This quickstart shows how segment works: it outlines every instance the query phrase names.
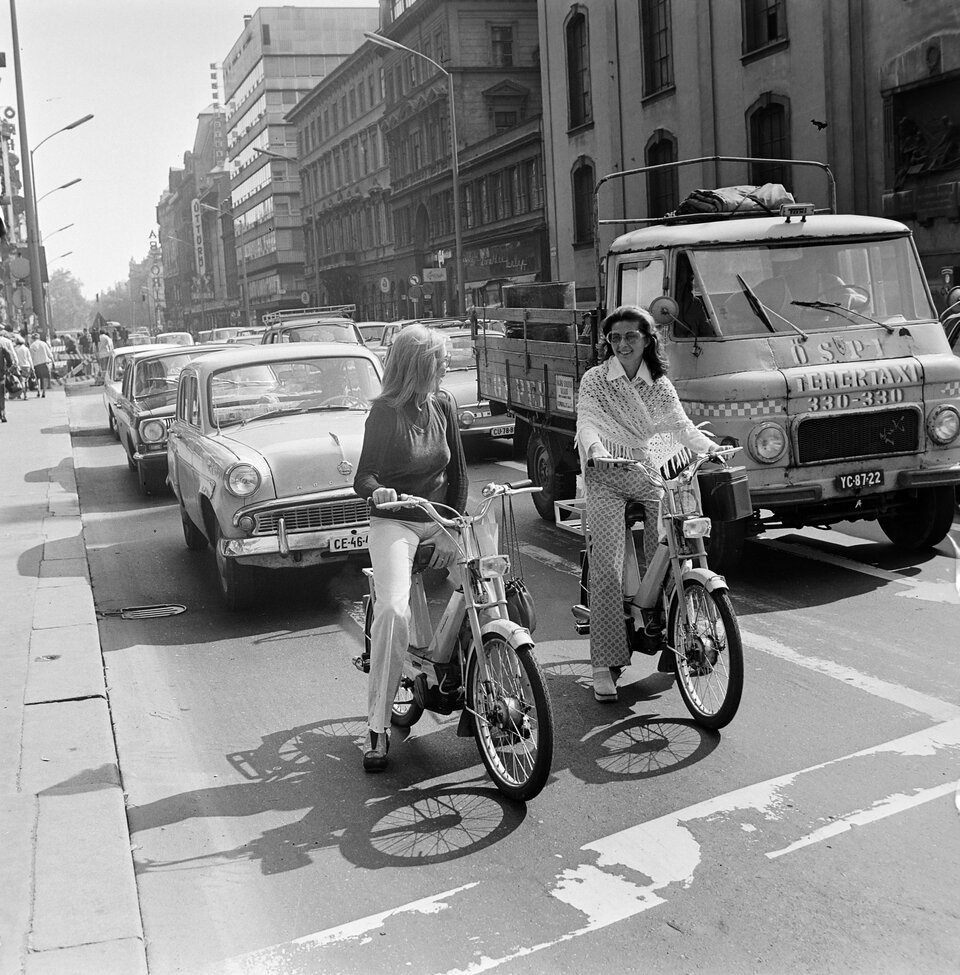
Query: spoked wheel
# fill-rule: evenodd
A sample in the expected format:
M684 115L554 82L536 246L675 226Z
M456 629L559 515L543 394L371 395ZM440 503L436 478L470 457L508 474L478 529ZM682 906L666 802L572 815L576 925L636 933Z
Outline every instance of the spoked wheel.
M688 580L684 585L687 621L685 626L680 618L678 594L674 594L670 608L668 632L668 643L676 652L676 670L678 686L685 704L696 722L703 727L716 730L728 725L737 712L742 695L744 671L742 645L738 622L727 592L720 590L709 591L698 581Z
M486 677L482 672L477 652L471 656L467 677L466 700L473 717L475 738L484 765L499 790L514 801L527 801L538 795L546 783L551 769L553 749L553 715L542 672L530 645L513 649L500 635L489 633L484 638L483 649Z
M398 727L408 728L417 723L423 715L423 707L415 700L412 683L406 676L402 676L400 684L392 705L391 714L391 724ZM367 601L364 619L364 660L368 674L371 648L371 637L373 621L373 601L371 597Z

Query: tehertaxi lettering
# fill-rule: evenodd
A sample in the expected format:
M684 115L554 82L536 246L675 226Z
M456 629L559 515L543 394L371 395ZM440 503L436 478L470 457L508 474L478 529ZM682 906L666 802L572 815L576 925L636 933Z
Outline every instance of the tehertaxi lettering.
M830 390L848 390L920 383L922 378L921 370L918 363L904 362L867 367L805 372L795 376L796 393L820 392Z

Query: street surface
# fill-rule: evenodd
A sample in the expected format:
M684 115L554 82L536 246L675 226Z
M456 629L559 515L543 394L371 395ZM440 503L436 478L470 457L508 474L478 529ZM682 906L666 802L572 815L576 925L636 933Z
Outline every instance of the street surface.
M587 639L575 636L569 606L578 600L576 537L542 522L524 498L516 506L528 584L538 603L537 653L548 677L558 731L553 776L543 793L525 808L504 801L485 775L474 741L455 737L456 717L425 716L405 741L395 735L387 774L362 774L367 685L350 661L360 650L363 576L353 568L294 573L266 581L260 608L234 615L220 605L211 554L187 551L173 498L144 499L106 422L98 388L70 390L76 471L95 602L100 614L144 604L183 603L184 614L145 621L103 616L100 629L151 975L252 973L657 972L956 972L960 966L960 914L956 878L960 854L960 684L957 680L959 525L935 552L900 554L870 525L787 532L748 545L746 568L729 579L744 638L747 679L740 713L720 735L700 731L690 720L671 679L654 673L655 658L634 658L612 706L592 699ZM486 480L521 478L507 442L470 458L472 498Z

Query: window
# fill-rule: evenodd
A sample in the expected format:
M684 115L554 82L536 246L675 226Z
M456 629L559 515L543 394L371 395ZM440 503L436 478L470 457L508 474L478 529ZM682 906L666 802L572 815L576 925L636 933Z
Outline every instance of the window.
M592 120L592 108L590 86L588 37L586 16L581 12L575 11L568 21L566 27L566 43L569 125L570 129L588 123Z
M357 107L355 89L351 88L349 95L349 116L351 120L357 117Z
M494 134L498 135L515 127L518 123L518 113L515 111L496 111L494 114Z
M411 166L414 172L418 171L423 165L421 134L419 130L413 130L410 134L410 144Z
M267 24L261 24L262 38L262 42L263 46L270 46L270 26Z
M594 167L592 161L584 157L580 157L575 164L572 173L573 211L573 241L574 245L592 243L594 238Z
M492 63L494 67L513 67L513 28L509 26L492 26L491 31Z
M743 39L742 50L746 54L776 43L785 40L787 36L786 27L785 0L742 0Z
M777 159L787 159L791 157L788 116L786 100L767 93L758 100L748 113L750 155L755 157ZM750 168L750 181L757 186L768 182L781 183L789 189L790 167L780 164L753 164Z
M679 204L678 172L676 167L647 173L648 216L653 217L660 217L676 209ZM646 165L657 165L677 161L677 147L675 137L658 129L646 148Z
M673 86L671 21L669 0L641 0L641 34L643 55L644 95L649 95Z

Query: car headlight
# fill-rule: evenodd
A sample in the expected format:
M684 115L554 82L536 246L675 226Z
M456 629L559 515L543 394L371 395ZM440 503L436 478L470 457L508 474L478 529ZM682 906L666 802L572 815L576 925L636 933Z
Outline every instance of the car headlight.
M153 419L144 422L139 428L141 440L146 443L160 443L165 440L167 433L166 425L162 421Z
M229 468L224 475L224 483L227 490L236 497L246 497L254 493L261 486L261 477L259 471L249 463L238 463Z
M763 423L754 428L750 433L748 440L748 450L755 460L764 464L773 464L782 457L787 447L787 442L785 432L777 423Z
M473 412L466 410L459 413L459 422L462 427L468 428L472 426L476 418Z
M960 414L953 406L942 405L932 410L927 419L927 433L935 443L942 445L950 443L960 435Z

